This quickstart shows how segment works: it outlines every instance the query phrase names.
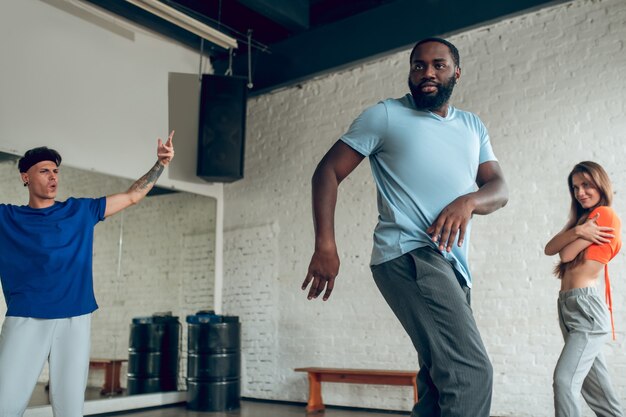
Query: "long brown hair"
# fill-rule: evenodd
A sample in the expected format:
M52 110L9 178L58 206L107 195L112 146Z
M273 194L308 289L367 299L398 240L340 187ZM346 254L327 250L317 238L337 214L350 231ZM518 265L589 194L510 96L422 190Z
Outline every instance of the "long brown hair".
M611 206L613 195L612 186L607 173L599 164L591 161L582 161L574 166L567 179L571 202L569 218L563 230L568 230L585 222L592 210L599 206ZM586 209L582 207L575 197L575 193L573 185L573 176L576 174L581 174L590 179L594 186L598 191L600 195L600 199L596 206ZM579 252L576 258L569 262L559 262L554 269L554 273L560 280L566 271L578 265L583 262L586 250Z

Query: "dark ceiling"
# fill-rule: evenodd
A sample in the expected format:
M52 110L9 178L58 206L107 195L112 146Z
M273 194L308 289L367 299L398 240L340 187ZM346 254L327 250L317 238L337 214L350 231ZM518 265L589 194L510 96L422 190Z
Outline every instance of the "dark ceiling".
M252 75L253 87L249 94L255 95L288 85L380 55L408 47L421 38L453 33L566 0L159 0L164 3L185 13L238 39L240 47L233 53L233 74L244 77L248 75L248 56L247 33L251 30L252 42ZM200 38L123 0L86 0L92 3L200 51L201 45ZM215 45L204 43L203 52L210 56L216 74L224 74L228 68L229 56L227 51Z

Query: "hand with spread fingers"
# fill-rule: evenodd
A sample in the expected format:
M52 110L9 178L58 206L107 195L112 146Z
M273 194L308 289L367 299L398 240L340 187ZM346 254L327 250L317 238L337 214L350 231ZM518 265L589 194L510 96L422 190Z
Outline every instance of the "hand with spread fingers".
M597 220L599 219L600 213L596 213L596 215L591 218L587 219L582 225L577 226L578 230L578 235L582 238L593 243L598 244L608 243L611 239L615 237L613 233L614 228L606 226L602 226L598 225Z
M472 199L466 195L457 198L442 210L438 217L426 231L434 242L438 244L438 249L441 251L445 250L450 252L454 243L458 236L457 246L461 247L463 243L467 226L473 214L474 206Z

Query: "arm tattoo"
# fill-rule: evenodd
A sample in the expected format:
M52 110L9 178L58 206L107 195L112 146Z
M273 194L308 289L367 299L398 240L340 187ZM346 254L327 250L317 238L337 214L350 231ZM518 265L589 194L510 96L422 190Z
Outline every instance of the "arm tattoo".
M149 171L132 185L131 190L137 192L145 192L150 190L154 185L162 173L164 169L164 165L158 162Z

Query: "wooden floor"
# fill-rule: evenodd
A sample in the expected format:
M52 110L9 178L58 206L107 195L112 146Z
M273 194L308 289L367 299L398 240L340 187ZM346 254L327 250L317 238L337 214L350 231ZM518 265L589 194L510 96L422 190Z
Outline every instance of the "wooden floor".
M305 404L272 402L257 400L242 400L240 409L223 412L203 412L187 410L185 405L166 406L142 411L124 412L119 412L108 414L101 414L100 417L110 416L121 417L390 417L409 416L410 412L376 410L336 407L327 407L324 413L306 413ZM47 390L46 392L43 384L38 384L33 393L29 406L49 405ZM88 388L86 394L86 400L104 398L99 394L100 388Z
M329 408L323 413L307 414L303 404L287 404L242 400L240 409L231 411L221 412L202 412L187 410L185 406L167 407L156 409L125 414L116 414L116 416L133 417L308 417L359 417L389 417L408 416L408 413L377 411L368 411L355 409Z
M387 411L374 411L359 409L351 409L332 407L328 407L324 413L307 414L305 410L305 404L290 404L250 400L241 400L241 407L237 410L225 412L202 412L187 410L185 405L164 407L142 411L108 414L117 417L308 417L387 417L408 416L409 412ZM48 394L43 384L38 384L33 393L29 406L49 405ZM93 399L101 399L98 388L88 388L86 394L86 400Z

